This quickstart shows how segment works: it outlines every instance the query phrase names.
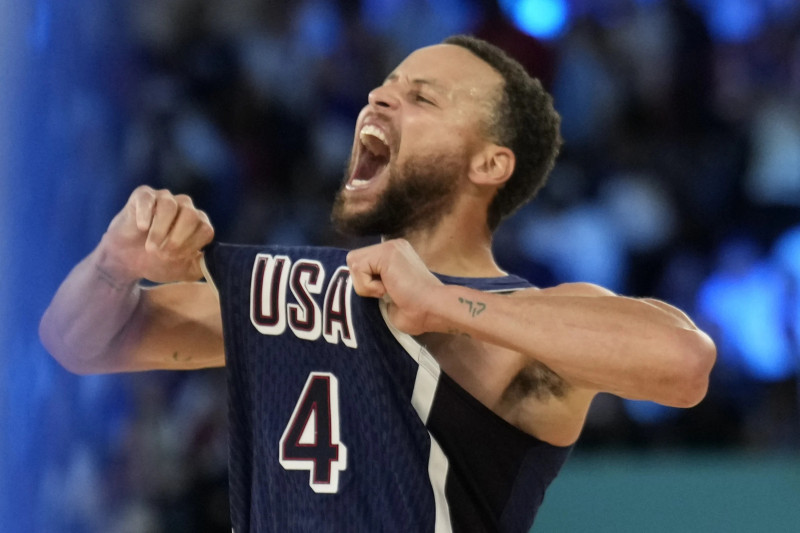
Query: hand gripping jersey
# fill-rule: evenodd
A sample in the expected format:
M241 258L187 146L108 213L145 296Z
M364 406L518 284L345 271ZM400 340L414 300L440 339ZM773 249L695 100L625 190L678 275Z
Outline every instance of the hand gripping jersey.
M355 295L345 262L346 250L308 247L257 247L214 244L206 250L207 275L218 291L222 313L229 387L230 463L230 498L234 533L269 532L528 532L547 487L564 462L569 450L544 443L506 423L444 374L430 353L410 336L393 328L385 318L385 305L378 300ZM483 290L510 291L531 285L514 276L488 279L441 277L445 283L458 283Z

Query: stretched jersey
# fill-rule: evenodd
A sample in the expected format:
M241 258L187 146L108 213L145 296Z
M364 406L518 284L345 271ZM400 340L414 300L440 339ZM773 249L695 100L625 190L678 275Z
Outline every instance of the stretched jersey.
M230 497L234 533L259 532L468 532L495 531L526 532L547 488L566 458L569 448L554 447L522 432L494 414L443 373L430 353L410 336L396 330L386 319L385 308L380 301L354 294L343 250L313 247L256 247L214 244L205 251L208 276L219 292L228 372L230 442ZM445 283L458 283L484 290L510 291L530 285L516 277L478 279L441 277Z

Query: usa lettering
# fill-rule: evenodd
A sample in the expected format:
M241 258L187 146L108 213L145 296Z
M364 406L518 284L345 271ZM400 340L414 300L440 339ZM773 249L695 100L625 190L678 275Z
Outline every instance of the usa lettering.
M282 335L288 326L295 336L304 340L315 341L322 337L331 344L342 343L351 348L358 347L352 320L352 282L347 267L341 266L333 274L327 284L325 269L319 261L299 258L293 265L289 257L281 255L257 254L252 272L250 318L254 327L264 335ZM321 309L318 299L324 293ZM288 301L288 292L292 293L293 301Z

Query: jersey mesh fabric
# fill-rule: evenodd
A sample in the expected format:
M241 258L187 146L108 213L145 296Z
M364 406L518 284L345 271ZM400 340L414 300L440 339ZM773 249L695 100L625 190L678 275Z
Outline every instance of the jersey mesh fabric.
M302 258L321 262L328 282L334 271L345 263L346 250L311 247L257 247L215 244L206 250L206 264L220 295L228 372L230 441L230 499L234 532L361 532L433 532L435 520L434 498L427 468L430 452L430 434L440 443L449 464L445 486L452 532L528 531L545 490L565 460L569 449L554 447L516 429L491 412L444 374L439 379L426 428L411 404L418 364L395 339L381 316L377 301L352 295L352 320L358 347L299 339L287 328L280 336L264 335L253 326L250 319L252 273L257 254L286 255L293 263ZM311 372L327 372L337 377L339 389L340 440L347 448L347 463L335 494L318 494L309 487L309 471L285 469L279 462L279 442ZM531 286L522 278L456 278L440 276L444 283L455 283L483 290L503 292ZM286 301L294 302L290 292Z
M327 277L346 261L343 250L273 247L266 249L217 244L206 251L207 266L220 293L228 372L230 443L230 495L232 519L235 532L267 532L354 531L420 532L433 531L433 498L426 468L430 437L409 403L417 367L386 330L375 300L352 297L352 310L358 348L329 343L323 339L312 342L295 337L289 329L281 336L262 335L250 323L250 286L254 260L258 251L287 256L291 259L308 258L322 262ZM310 372L331 372L339 381L340 440L347 448L347 467L340 474L338 493L317 495L309 486L309 472L285 470L279 462L279 443Z

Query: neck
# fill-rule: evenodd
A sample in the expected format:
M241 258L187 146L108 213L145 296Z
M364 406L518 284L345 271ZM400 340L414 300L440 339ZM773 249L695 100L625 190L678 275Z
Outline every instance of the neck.
M460 216L457 208L434 226L407 232L402 235L412 246L430 270L440 274L463 277L497 277L505 274L495 263L491 248L492 236L484 220L479 217L469 216Z

